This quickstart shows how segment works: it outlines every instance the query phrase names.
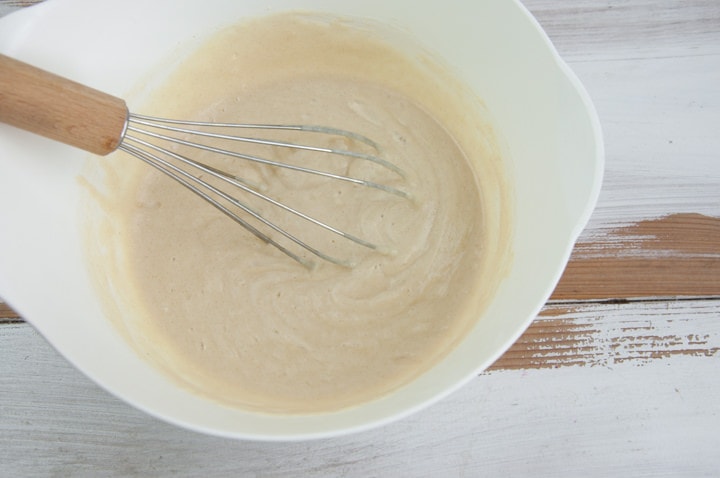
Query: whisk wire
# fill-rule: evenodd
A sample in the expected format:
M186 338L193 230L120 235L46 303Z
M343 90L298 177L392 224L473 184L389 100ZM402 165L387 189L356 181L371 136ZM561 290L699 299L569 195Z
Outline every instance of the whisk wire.
M270 197L245 184L239 179L213 167L179 154L173 152L154 144L132 137L126 138L160 153L172 157L185 164L210 175L219 180L236 187L275 206L295 215L324 229L351 241L370 249L378 249L377 245L334 227ZM189 174L190 179L217 194L234 203L240 201L235 198L227 195L219 189L212 186Z
M332 136L340 136L363 143L371 147L377 152L379 148L377 143L362 135L341 129L308 125L283 125L261 124L227 123L220 123L174 120L134 114L130 113L129 124L134 123L154 128L183 134L269 146L311 151L360 159L378 164L405 178L405 172L394 164L375 155L343 149L330 148L290 142L250 137L217 133L193 129L179 128L167 124L198 127L245 129L298 131L320 133Z
M119 149L138 158L181 184L205 200L263 241L275 247L293 259L307 267L313 267L314 263L297 254L251 224L217 199L221 199L240 210L318 258L337 265L352 267L350 262L329 255L306 243L296 235L272 222L242 201L173 163L169 158L232 186L341 237L369 249L383 251L378 245L332 226L283 203L263 193L243 179L204 163L189 158L137 136L142 136L230 157L244 159L257 163L330 178L380 190L409 199L408 194L398 189L370 181L276 161L191 141L138 127L142 126L160 129L167 132L211 138L253 142L265 145L300 149L323 153L339 154L343 156L358 157L351 151L335 150L291 143L242 137L163 125L158 123L179 124L185 126L219 127L308 131L344 136L363 142L377 149L377 145L369 139L351 132L332 128L297 125L264 125L183 121L157 118L131 114L126 127L126 132ZM358 159L368 160L381 165L390 164L389 169L403 175L400 169L384 160L363 154Z
M396 188L382 184L366 180L343 175L331 173L326 171L299 166L291 164L275 161L260 157L194 142L141 129L134 126L130 123L127 128L127 132L133 132L166 141L172 142L186 146L231 157L248 160L256 163L324 177L351 183L384 191L405 198L409 198L409 195L405 192Z
M122 143L119 149L147 163L181 184L205 200L232 219L261 240L271 245L301 264L309 268L313 267L314 263L293 252L266 234L262 232L200 188L204 188L217 195L282 235L302 248L319 258L337 265L348 267L353 267L350 262L333 257L309 245L297 237L265 218L259 213L240 201L219 189L200 180L191 174L157 155L141 149L131 144ZM165 154L169 154L177 159L177 155L161 148L157 148ZM185 157L189 164L194 162ZM350 238L348 234L342 237Z

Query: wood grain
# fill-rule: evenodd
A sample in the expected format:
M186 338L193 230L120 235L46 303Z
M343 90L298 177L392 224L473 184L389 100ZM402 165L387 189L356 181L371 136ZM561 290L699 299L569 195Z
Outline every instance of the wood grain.
M720 17L720 3L715 0L619 0L577 0L562 3L555 0L523 0L524 4L531 10L565 58L575 61L591 60L595 61L616 58L640 60L677 55L690 49L696 54L720 47L716 42Z
M642 301L627 303L601 303L549 304L521 337L489 370L552 368L572 366L594 366L611 367L621 363L646 364L654 360L683 356L709 357L720 356L720 323L717 319L717 313L720 303L719 299L712 301L705 300L689 301ZM691 303L693 308L691 314L686 314Z
M717 319L717 313L720 306L720 298L712 300L678 301L654 300L630 302L549 303L524 333L514 344L489 370L533 369L573 366L609 366L622 362L645 363L650 360L681 355L712 357L720 355L720 323ZM21 319L6 318L0 320L0 325L5 325L22 323ZM692 313L686 316L679 316L679 311L688 311L692 303Z
M17 321L21 319L20 315L15 312L11 307L0 299L0 323L11 322Z
M120 144L124 134L128 113L124 100L96 90L7 56L0 54L0 121L51 139L65 143L99 155L106 155L116 150Z
M656 297L709 296L720 297L720 218L696 214L674 214L656 219L645 220L623 227L606 231L601 241L596 236L592 242L579 242L563 275L552 296L555 300L622 299Z

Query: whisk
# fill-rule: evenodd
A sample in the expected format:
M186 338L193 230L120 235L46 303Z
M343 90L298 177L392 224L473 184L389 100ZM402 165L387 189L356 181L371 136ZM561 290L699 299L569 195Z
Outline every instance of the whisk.
M272 125L202 122L159 118L130 113L124 100L77 83L0 54L0 121L99 155L106 155L116 150L121 150L141 160L167 175L214 206L263 241L275 247L299 263L311 267L315 262L293 251L269 235L271 229L317 258L338 265L351 265L346 259L334 257L314 247L238 199L235 192L242 191L256 197L289 214L295 215L315 227L321 228L365 248L381 250L379 245L336 228L266 195L241 178L171 150L173 144L215 154L346 182L408 198L408 193L388 185L314 168L291 164L231 150L200 142L204 139L230 141L242 144L257 144L280 148L289 148L368 161L402 176L403 172L395 165L379 157L379 147L372 140L356 133L329 127L309 125ZM276 140L228 134L231 130L270 130L307 132L336 136L367 145L375 154L345 149L336 149ZM212 184L199 176L216 178ZM215 184L222 184L230 189L220 188Z

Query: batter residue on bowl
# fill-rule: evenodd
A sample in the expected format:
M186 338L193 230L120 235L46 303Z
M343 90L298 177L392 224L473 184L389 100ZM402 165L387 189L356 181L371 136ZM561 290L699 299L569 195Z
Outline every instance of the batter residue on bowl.
M404 385L442 359L475 323L505 270L509 236L502 164L479 102L426 56L393 46L367 28L345 21L310 15L290 14L249 21L221 32L186 59L144 103L130 109L152 115L224 122L320 124L343 128L371 137L380 144L383 157L403 169L408 177L363 162L235 145L244 152L347 172L408 191L412 200L331 180L229 160L214 163L266 188L265 193L352 233L384 245L391 253L372 252L319 233L313 225L303 225L300 233L323 249L358 263L351 269L324 263L310 271L260 241L185 189L133 158L116 153L103 163L104 184L92 194L101 208L88 222L90 259L113 321L146 359L195 392L233 406L272 413L311 413L332 411L378 398ZM305 139L282 133L283 138L301 143ZM287 214L274 214L275 221L286 221ZM187 153L206 162L215 160Z

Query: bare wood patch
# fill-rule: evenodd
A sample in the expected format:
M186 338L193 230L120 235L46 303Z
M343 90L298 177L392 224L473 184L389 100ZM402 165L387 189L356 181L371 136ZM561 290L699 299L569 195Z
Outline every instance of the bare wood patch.
M21 316L17 313L1 300L0 301L0 322L6 322L10 321L15 322L21 320Z
M489 370L553 368L572 366L598 366L607 367L626 362L643 365L655 360L681 355L690 356L720 356L720 323L717 319L717 300L674 301L663 301L620 304L595 303L569 308L565 304L547 305L541 314L513 346L492 366Z
M720 296L720 218L696 214L673 214L662 218L642 221L625 227L595 234L590 241L577 244L564 274L553 294L552 299L574 300L620 298L697 296Z

